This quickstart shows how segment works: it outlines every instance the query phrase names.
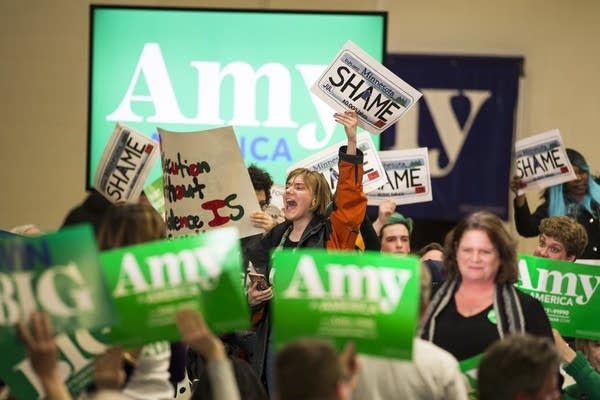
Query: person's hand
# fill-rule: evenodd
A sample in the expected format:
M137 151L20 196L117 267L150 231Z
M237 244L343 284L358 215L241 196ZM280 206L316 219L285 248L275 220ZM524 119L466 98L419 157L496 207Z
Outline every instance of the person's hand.
M269 214L264 211L258 211L250 214L250 219L254 227L262 229L267 233L269 231L277 224L275 220Z
M347 154L354 155L356 154L357 130L358 123L358 119L357 115L355 111L346 111L342 113L335 113L334 116L335 121L343 125L344 127L348 143Z
M115 348L111 348L103 354L96 357L94 364L94 382L98 389L109 389L116 390L120 389L124 386L126 378L126 374L122 363L124 351L118 347Z
M30 320L31 330L24 322L19 322L17 326L19 334L26 347L29 360L34 371L42 381L47 380L58 379L58 371L57 367L58 361L58 353L54 338L53 328L48 314L44 312L35 311L31 313Z
M564 362L568 363L572 362L576 355L576 353L567 343L556 329L552 329L554 340Z
M390 216L394 213L396 208L396 203L393 201L388 199L384 199L379 205L378 211L378 215L377 219L381 221L383 225L384 224L385 224Z
M510 187L511 191L515 194L516 206L518 207L522 207L525 203L526 198L524 194L518 194L518 190L524 187L525 185L522 180L522 179L516 176L514 176L511 181L510 183Z
M359 361L356 352L355 346L353 342L348 342L344 347L338 357L341 366L343 379L348 385L351 390L352 390L356 387L358 374L360 367Z
M378 215L376 219L372 224L373 228L378 236L379 236L381 230L387 221L389 217L393 214L396 208L396 204L393 200L385 199L379 205L378 211Z
M255 306L260 304L271 299L273 295L272 287L266 288L268 289L262 291L258 289L258 280L250 283L247 294L248 300L250 306Z
M224 346L220 339L212 333L206 324L202 316L197 312L189 310L179 310L176 315L176 323L181 335L183 342L200 354L208 361L217 360L221 360L226 358L226 354Z
M30 322L31 329L24 323L20 321L17 325L17 329L21 339L27 347L27 354L32 368L40 380L47 400L70 400L71 397L66 386L59 375L58 368L58 353L55 342L53 328L47 312L35 311L31 313Z

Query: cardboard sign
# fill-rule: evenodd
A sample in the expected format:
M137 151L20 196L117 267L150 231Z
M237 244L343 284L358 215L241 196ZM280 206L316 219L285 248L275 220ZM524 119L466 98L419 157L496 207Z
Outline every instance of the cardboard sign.
M260 207L244 162L232 127L226 127L196 132L171 132L158 128L160 136L167 231L169 237L195 234L217 227L234 226L238 228L241 237L262 233L261 229L253 227L249 217L254 211L260 211Z
M368 193L368 205L378 205L383 200L387 199L392 200L397 204L408 204L432 201L432 189L429 168L428 152L427 148L418 148L409 150L402 150L380 151L379 156L383 165L387 179L387 184L379 188L375 191Z
M408 360L412 358L412 346L416 328L419 303L419 260L413 256L401 257L372 252L366 252L359 255L352 252L330 252L319 249L293 250L283 249L273 254L273 265L277 270L274 276L273 325L276 347L294 339L305 336L314 336L332 339L339 349L348 341L353 341L358 352L367 354Z
M525 185L517 191L519 195L532 190L541 189L576 179L574 172L565 150L559 130L555 129L517 141L515 147L516 176L520 178Z
M247 301L240 283L241 263L240 247L236 227L209 230L205 234L170 240L159 241L107 251L101 254L102 268L121 321L111 329L111 340L125 347L134 347L161 340L177 340L180 336L175 323L175 315L179 309L196 310L203 315L209 327L217 334L240 329L247 329L250 321Z
M384 168L382 164L377 151L369 134L365 132L362 132L357 135L357 148L361 150L364 154L363 169L363 192L368 193L375 190L386 182L384 172ZM299 162L287 169L288 175L293 169L302 167L320 172L324 175L332 191L335 192L339 175L338 162L339 164L339 147L346 145L346 141L338 143L323 150L318 153Z
M391 126L407 111L416 103L421 96L419 92L401 79L352 42L348 40L336 57L311 88L312 92L337 111L355 110L359 118L359 126L364 129L374 134L380 134Z
M538 299L542 304L551 323L563 336L600 340L600 324L597 317L600 306L600 270L597 266L593 266L558 260L519 255L519 281L516 286L521 290Z
M94 187L111 202L136 202L143 188L144 183L150 172L158 155L158 143L127 126L117 123L103 153L95 174Z
M28 321L32 310L44 310L49 314L54 330L58 335L56 339L59 355L59 373L72 393L77 393L90 382L90 363L95 355L104 350L100 333L92 335L86 329L99 329L115 322L115 312L99 266L99 261L92 229L87 224L65 228L55 233L34 237L1 237L0 242L0 297L2 304L0 311L0 375L18 398L29 399L42 398L42 389L27 359L25 346L17 336L15 326L18 320Z

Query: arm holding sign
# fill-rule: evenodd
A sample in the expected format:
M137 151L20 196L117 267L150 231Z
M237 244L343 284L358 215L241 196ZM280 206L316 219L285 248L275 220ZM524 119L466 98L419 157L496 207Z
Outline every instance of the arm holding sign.
M176 322L184 343L204 357L207 362L206 367L214 399L233 400L239 400L240 396L230 360L228 358L223 344L219 338L212 333L199 313L188 310L180 310L176 316Z
M59 375L58 366L58 353L54 338L53 328L47 313L43 312L32 312L30 319L31 329L24 322L19 322L17 326L20 336L27 348L27 352L29 360L34 371L39 378L48 400L65 400L72 399L66 386Z
M329 219L332 228L329 236L326 240L325 247L331 249L353 250L360 228L365 216L367 204L367 198L362 188L363 166L363 154L357 147L357 136L358 117L354 111L345 111L347 112L334 114L335 121L344 126L347 139L347 146L342 146L339 151L339 178L334 201L334 207Z
M539 225L542 219L548 217L548 204L545 200L532 215L525 194L518 194L518 190L523 186L520 178L514 177L510 184L511 191L515 192L514 207L514 215L516 228L519 234L524 237L533 237L539 235Z

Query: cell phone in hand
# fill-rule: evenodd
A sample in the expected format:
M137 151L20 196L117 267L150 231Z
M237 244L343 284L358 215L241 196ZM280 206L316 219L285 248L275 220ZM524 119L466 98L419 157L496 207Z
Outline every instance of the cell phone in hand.
M268 281L264 275L256 273L248 273L251 283L258 282L257 287L258 290L261 291L267 290L270 286L269 282Z

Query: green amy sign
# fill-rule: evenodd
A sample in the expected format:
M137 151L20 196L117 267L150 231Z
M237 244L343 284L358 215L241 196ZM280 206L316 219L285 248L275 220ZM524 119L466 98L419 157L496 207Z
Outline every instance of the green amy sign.
M519 281L516 286L521 290L537 298L542 304L552 325L564 336L596 339L600 339L600 323L597 317L600 306L600 296L598 288L600 284L600 267L557 260L519 255Z
M293 251L285 249L274 253L273 264L276 269L274 277L273 322L276 345L280 346L293 339L305 336L314 336L332 339L339 349L348 341L354 341L358 352L387 357L405 359L412 359L412 344L416 328L419 302L419 261L413 257L400 257L371 252L361 254L346 252L328 252L324 250L304 250Z
M0 241L0 335L0 376L10 387L12 392L20 399L37 399L43 396L41 386L27 358L24 346L17 336L15 326L17 320L27 320L32 310L45 310L49 315L55 330L59 361L59 374L74 395L91 381L91 364L94 355L102 352L104 348L102 335L97 331L93 334L86 330L107 326L114 322L114 309L99 266L98 255L92 229L86 225L65 228L55 233L37 237L3 237Z
M118 313L121 321L111 329L111 340L125 347L134 347L161 340L177 340L180 336L175 324L175 313L182 308L201 312L212 331L219 333L249 328L249 313L246 299L240 281L241 262L240 247L236 228L222 228L208 231L201 235L171 240L165 240L107 251L101 254L102 267Z

